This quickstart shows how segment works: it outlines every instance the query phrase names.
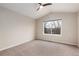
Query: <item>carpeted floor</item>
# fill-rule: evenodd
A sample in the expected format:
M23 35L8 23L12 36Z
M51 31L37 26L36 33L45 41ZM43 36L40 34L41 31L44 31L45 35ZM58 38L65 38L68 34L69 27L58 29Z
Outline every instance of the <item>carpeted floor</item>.
M74 46L67 45L58 43L55 43L51 42L53 43L50 42L38 40L35 40L28 43L25 43L21 45L8 49L0 52L0 56L78 56L79 54L79 48Z

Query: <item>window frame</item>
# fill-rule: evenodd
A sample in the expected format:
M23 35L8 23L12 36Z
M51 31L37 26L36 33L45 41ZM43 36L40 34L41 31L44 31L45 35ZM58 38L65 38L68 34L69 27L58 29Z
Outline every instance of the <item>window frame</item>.
M47 35L56 36L62 36L62 24L61 25L61 33L59 34L48 34L44 33L44 26L45 22L56 21L57 20L61 20L62 23L62 21L62 19L54 19L56 20L51 20L43 21L43 35Z

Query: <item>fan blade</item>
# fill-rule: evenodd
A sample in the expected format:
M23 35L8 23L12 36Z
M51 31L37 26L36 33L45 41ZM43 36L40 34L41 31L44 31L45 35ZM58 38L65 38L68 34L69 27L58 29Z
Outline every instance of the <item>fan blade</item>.
M40 7L36 10L38 11L40 8Z
M47 4L43 4L43 6L52 5L52 3L45 3Z
M40 5L42 5L42 3L37 3Z

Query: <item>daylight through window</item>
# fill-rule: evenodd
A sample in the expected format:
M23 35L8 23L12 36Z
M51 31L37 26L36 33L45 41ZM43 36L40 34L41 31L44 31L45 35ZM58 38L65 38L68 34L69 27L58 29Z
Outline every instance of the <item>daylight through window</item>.
M44 24L44 34L61 34L61 30L62 20L52 20L50 21L45 21Z

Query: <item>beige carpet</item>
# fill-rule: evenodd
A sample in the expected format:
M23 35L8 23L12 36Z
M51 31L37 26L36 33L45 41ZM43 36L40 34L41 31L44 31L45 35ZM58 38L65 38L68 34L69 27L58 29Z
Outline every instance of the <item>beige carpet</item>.
M28 43L23 44L19 46L8 49L0 52L0 55L3 56L61 56L59 55L64 56L65 55L66 56L68 55L71 56L69 55L73 56L71 55L75 56L79 55L79 48L74 46L66 45L57 43L53 43L52 41L52 43L50 42L38 40L33 40L35 41L32 41Z

